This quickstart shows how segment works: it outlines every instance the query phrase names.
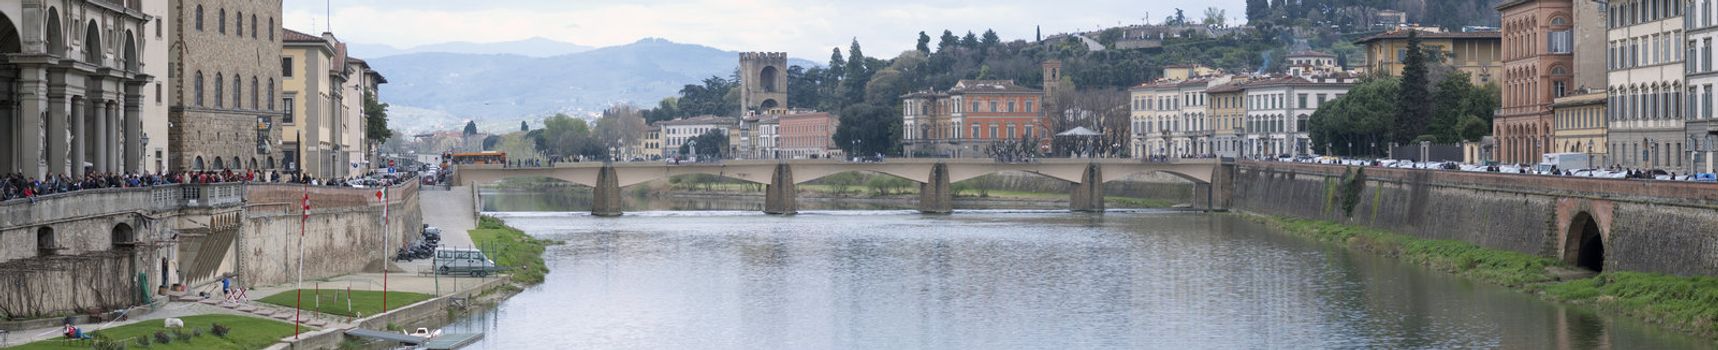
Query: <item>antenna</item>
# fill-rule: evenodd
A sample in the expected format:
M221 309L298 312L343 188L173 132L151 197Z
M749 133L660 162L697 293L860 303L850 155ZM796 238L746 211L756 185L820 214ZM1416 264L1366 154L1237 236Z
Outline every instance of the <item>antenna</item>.
M332 24L331 11L331 0L325 0L325 18L327 18L325 25L325 31L331 33L332 33L331 24Z

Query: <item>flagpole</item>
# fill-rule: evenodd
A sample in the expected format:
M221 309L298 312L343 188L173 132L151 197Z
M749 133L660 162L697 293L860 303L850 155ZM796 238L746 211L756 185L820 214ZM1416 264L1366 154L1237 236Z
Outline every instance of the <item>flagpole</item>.
M303 196L301 200L302 215L301 216L301 228L298 246L299 253L297 271L297 281L295 287L297 291L297 299L295 307L294 323L295 329L294 340L298 340L301 329L302 291L303 261L304 249L303 244L308 216L308 210L310 209L308 191L308 182L302 186Z
M382 202L382 214L383 258L382 265L384 281L383 286L382 307L381 311L385 314L388 310L388 274L389 270L386 255L388 245L391 238L388 231L389 197L388 187L384 186L380 192L381 196L379 198Z

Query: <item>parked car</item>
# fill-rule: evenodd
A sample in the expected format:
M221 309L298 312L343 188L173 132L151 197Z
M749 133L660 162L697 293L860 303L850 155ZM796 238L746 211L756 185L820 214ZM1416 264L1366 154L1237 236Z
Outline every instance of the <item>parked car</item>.
M482 251L476 249L456 248L441 248L435 250L433 266L437 273L445 275L452 274L469 274L473 276L484 276L499 271L495 263L486 256Z

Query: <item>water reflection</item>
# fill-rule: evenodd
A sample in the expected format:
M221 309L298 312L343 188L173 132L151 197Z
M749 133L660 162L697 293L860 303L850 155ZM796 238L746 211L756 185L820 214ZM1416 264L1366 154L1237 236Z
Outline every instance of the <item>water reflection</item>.
M1627 322L1541 302L1529 296L1372 256L1357 254L1269 232L1263 226L1226 216L1160 213L1067 214L1063 213L972 213L950 216L882 215L866 212L834 212L790 217L717 213L631 216L609 219L543 214L514 216L508 221L532 234L567 241L548 252L552 273L545 284L522 293L491 312L472 316L448 328L489 333L478 349L557 349L562 348L839 349L1298 348L1697 348L1711 345Z

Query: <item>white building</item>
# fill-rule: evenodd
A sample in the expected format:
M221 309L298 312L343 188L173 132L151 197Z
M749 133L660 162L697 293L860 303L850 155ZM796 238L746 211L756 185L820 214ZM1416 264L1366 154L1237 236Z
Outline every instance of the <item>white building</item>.
M143 142L142 166L144 171L153 173L166 171L168 156L167 138L169 134L169 126L167 96L174 88L168 79L170 65L168 51L173 26L167 23L172 5L167 1L145 1L140 4L143 12L152 18L145 24L146 34L142 36L144 61L141 65L144 74L150 75L150 81L142 90L142 134L140 142Z
M1244 141L1241 156L1254 158L1312 154L1315 148L1310 142L1309 125L1311 115L1324 103L1344 96L1354 83L1354 79L1346 74L1333 78L1315 78L1311 80L1294 76L1266 78L1247 83L1245 89L1246 119L1243 126L1245 130Z
M1713 66L1714 42L1718 37L1718 5L1712 0L1699 0L1699 5L1685 19L1687 34L1687 61L1685 65L1688 77L1686 130L1689 141L1686 149L1689 153L1691 171L1706 173L1718 172L1718 166L1713 158L1718 155L1718 113L1714 113L1714 90L1718 85L1718 67Z
M679 148L690 140L710 131L718 131L724 134L729 134L737 125L737 120L733 118L708 115L690 118L657 122L656 126L661 127L663 143L662 153L666 157L673 157L681 155ZM722 148L728 148L724 144Z
M1685 125L1686 111L1683 98L1687 91L1684 84L1684 8L1666 0L1619 0L1610 2L1608 26L1609 60L1608 142L1612 161L1626 167L1667 169L1680 172L1687 165Z

